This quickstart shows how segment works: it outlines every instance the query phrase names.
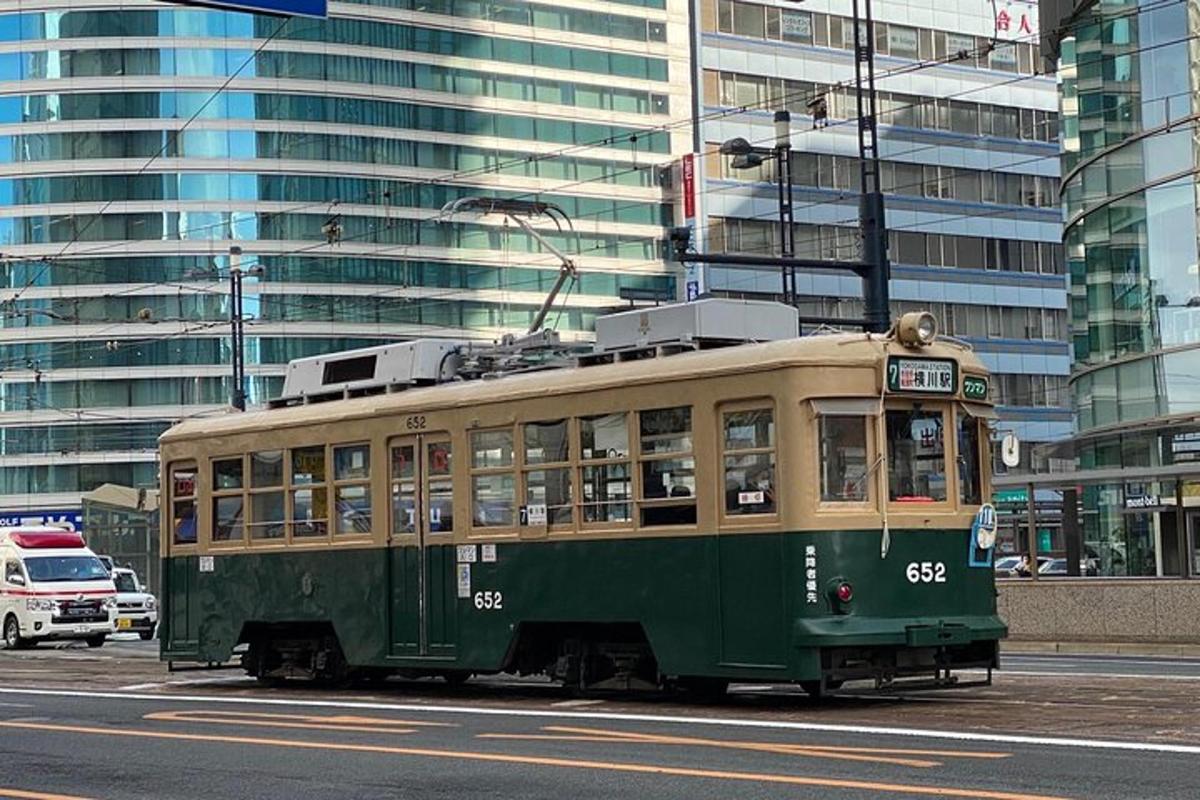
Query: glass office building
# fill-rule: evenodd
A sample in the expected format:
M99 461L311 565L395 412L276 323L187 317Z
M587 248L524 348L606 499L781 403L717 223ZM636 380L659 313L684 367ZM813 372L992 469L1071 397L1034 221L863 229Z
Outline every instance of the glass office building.
M535 218L552 244L576 256L582 274L549 318L567 338L586 335L598 310L618 305L621 287L674 291L660 242L671 212L658 181L658 166L689 147L690 133L663 124L689 112L688 8L679 0L546 3L468 0L382 0L331 3L329 20L269 18L134 0L60 3L0 3L0 415L0 512L78 508L80 495L103 483L152 488L156 483L155 438L173 419L222 411L229 401L229 280L231 248L240 248L239 267L263 272L245 279L246 349L251 404L273 395L289 358L419 336L486 338L525 329L559 271L559 261L519 228L496 215L437 217L444 203L470 196L536 199L558 205L574 223L574 233Z
M1103 575L1179 575L1200 572L1200 423L1200 277L1198 273L1196 120L1198 116L1196 35L1200 32L1200 4L1194 0L1167 2L1059 2L1050 3L1063 34L1051 41L1051 57L1058 59L1062 89L1064 241L1071 282L1071 326L1074 348L1072 395L1077 430L1074 442L1079 476L1095 476L1082 484L1080 523L1085 550Z
M1001 407L1000 431L1013 430L1027 443L1051 442L1072 432L1066 392L1071 358L1067 336L1067 287L1061 246L1057 89L1054 78L1034 74L1040 62L1037 5L1029 2L875 0L874 11L882 188L886 194L893 313L925 308L935 312L945 332L969 342L994 373L994 397ZM848 0L697 0L700 52L696 78L698 111L705 115L697 150L704 152L697 224L710 251L766 253L778 250L778 203L773 160L751 171L735 169L731 159L715 154L721 143L740 136L761 147L774 145L773 111L791 112L792 172L796 251L802 257L851 260L861 257L857 227L859 174L854 73L852 6ZM797 287L803 315L861 318L861 281L850 273L801 273ZM725 294L763 296L782 292L778 271L712 268L704 275L707 290ZM827 118L814 120L812 101L823 100ZM1036 449L1026 447L1024 469Z

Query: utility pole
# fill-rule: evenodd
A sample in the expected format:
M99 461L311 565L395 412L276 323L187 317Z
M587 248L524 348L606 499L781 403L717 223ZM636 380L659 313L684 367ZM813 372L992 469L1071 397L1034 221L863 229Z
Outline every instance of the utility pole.
M240 267L241 247L231 246L229 254L230 301L232 384L231 404L236 410L245 411L246 401L244 363L242 284L242 272Z
M775 152L779 198L780 233L780 248L782 257L787 260L795 255L791 162L791 121L790 112L786 110L777 110L774 115L774 121L776 137ZM795 293L795 269L785 265L781 270L783 283L782 290L783 302L788 305L795 305L797 299Z
M881 190L877 130L877 100L874 69L875 37L871 0L862 0L864 13L860 22L859 0L853 0L853 17L855 40L855 77L861 188L859 215L863 260L874 267L863 275L864 313L866 331L881 333L887 331L891 324L889 287L890 267L887 251L887 236L883 194Z
M231 405L235 410L244 411L246 407L245 370L244 315L243 308L243 279L245 275L258 276L263 274L263 268L257 265L245 271L240 266L242 251L238 245L230 246L229 255L231 345L232 380Z
M684 263L780 268L783 278L783 299L786 304L795 305L795 269L823 269L852 272L861 278L865 312L862 319L847 319L800 316L801 324L855 324L868 332L885 333L891 326L889 287L890 273L883 196L880 183L874 62L875 46L871 0L852 0L855 43L855 76L861 191L859 206L859 223L862 246L862 260L807 259L795 257L792 218L790 120L786 111L776 112L776 147L756 148L743 138L731 139L720 146L722 154L736 156L730 166L735 169L757 166L766 156L778 159L781 244L781 257L691 252L690 229L673 228L669 238L677 260ZM824 123L826 105L817 98L810 102L815 125ZM860 15L860 1L865 9Z

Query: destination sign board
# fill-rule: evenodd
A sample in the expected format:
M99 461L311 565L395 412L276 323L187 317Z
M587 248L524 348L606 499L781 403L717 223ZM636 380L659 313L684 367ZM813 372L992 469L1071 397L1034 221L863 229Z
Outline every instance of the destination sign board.
M887 365L887 389L892 392L907 392L945 394L955 394L957 390L957 363L951 360L914 358L895 356L890 356Z
M297 16L327 18L327 0L171 0L179 5L202 6L222 10L241 11L280 16Z

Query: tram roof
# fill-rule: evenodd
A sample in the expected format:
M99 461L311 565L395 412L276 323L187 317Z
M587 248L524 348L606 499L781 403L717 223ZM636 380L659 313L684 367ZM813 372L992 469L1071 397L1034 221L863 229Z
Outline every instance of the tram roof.
M880 368L887 355L953 359L968 371L986 373L986 369L969 347L944 338L918 350L906 348L888 336L856 333L822 335L680 353L663 357L537 371L499 377L409 388L403 391L249 412L235 412L180 422L161 435L160 441L167 442L310 424L326 424L393 413L473 406L559 394L578 394L608 389L792 367L863 366Z

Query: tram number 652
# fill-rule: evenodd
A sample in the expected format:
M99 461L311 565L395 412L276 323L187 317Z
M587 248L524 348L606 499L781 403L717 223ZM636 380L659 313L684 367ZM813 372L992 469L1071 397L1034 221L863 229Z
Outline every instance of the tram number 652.
M473 598L473 602L476 609L483 610L503 610L503 597L501 591L482 591L474 593Z
M946 583L946 565L942 562L912 562L907 565L905 574L908 581L913 584L922 583Z

